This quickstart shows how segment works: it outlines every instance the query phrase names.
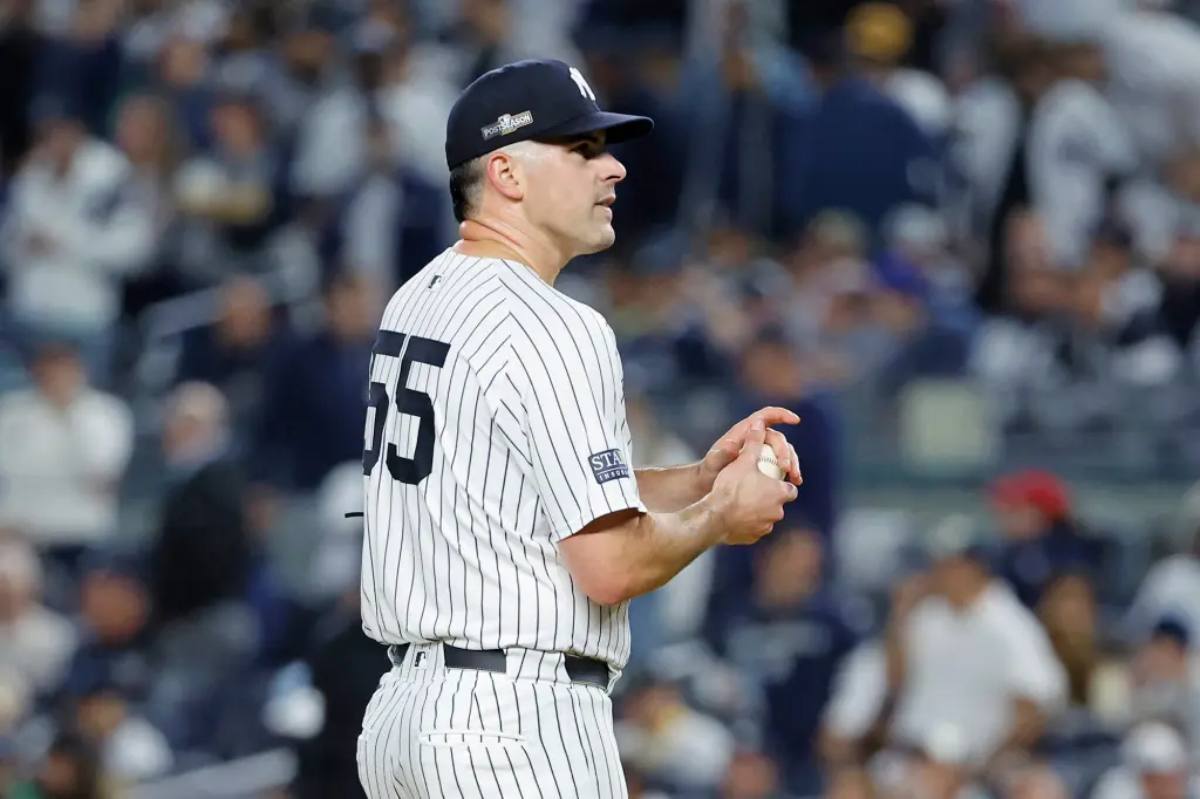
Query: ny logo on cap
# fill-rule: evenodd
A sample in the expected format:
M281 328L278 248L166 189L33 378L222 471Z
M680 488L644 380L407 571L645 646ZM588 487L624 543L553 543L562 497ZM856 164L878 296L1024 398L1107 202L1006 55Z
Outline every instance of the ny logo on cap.
M596 103L596 97L593 91L580 71L575 67L569 67L569 75L578 87L582 96Z
M515 115L505 114L500 116L496 122L481 128L481 132L485 141L500 135L508 135L523 127L532 124L533 118L531 111L525 111Z

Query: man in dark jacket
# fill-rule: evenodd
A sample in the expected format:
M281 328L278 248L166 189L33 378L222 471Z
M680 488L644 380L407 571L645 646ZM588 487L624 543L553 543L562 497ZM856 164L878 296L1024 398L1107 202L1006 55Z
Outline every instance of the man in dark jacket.
M171 484L163 507L159 534L152 551L153 594L159 623L169 623L226 599L242 597L250 569L251 547L245 514L246 485L240 467L230 456L225 400L213 386L194 382L178 388L169 408L163 443Z
M312 491L335 465L361 459L363 426L365 422L365 379L378 318L375 288L365 276L347 272L331 276L324 292L326 323L316 333L298 340L276 360L268 378L268 397L264 405L258 445L257 476L272 485L291 490Z

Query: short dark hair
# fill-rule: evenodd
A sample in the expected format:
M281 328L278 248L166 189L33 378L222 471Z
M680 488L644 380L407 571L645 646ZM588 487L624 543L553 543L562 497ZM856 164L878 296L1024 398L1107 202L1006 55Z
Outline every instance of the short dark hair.
M454 216L458 222L462 222L475 210L473 205L482 176L482 159L478 158L469 160L458 165L450 171L449 184Z

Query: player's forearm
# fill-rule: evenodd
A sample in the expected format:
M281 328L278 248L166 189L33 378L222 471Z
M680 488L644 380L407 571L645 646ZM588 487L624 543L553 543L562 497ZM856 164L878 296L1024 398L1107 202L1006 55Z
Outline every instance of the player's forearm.
M720 541L724 531L710 499L704 498L676 512L653 512L641 515L631 522L631 528L623 538L623 555L620 559L615 601L622 601L651 592L664 585L703 552Z
M711 481L705 485L700 473L699 463L680 466L643 468L635 470L639 494L643 502L650 511L665 513L681 511L698 502L706 495L711 487Z
M627 513L623 519L613 517L603 526L585 530L562 541L559 548L577 584L593 601L607 605L619 603L662 586L706 549L723 539L725 531L714 504L716 499L710 495L678 512Z

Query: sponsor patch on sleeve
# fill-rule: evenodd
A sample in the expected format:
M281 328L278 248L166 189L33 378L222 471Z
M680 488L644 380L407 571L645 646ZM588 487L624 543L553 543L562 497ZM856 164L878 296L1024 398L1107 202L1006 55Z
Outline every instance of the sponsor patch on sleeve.
M590 455L588 461L597 483L602 484L611 480L630 477L630 471L628 465L624 462L621 451L617 449L612 449Z

